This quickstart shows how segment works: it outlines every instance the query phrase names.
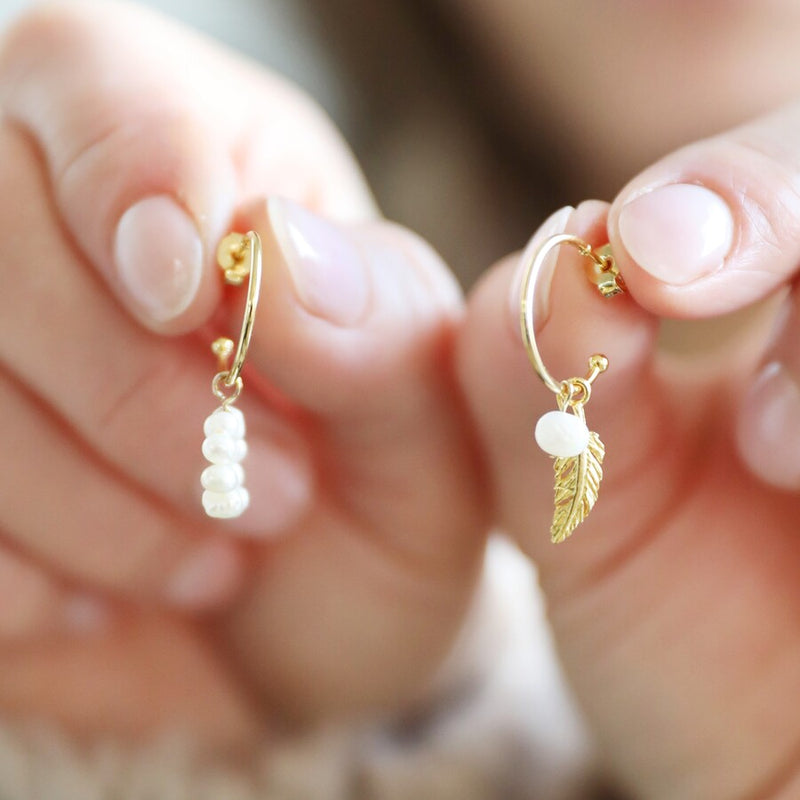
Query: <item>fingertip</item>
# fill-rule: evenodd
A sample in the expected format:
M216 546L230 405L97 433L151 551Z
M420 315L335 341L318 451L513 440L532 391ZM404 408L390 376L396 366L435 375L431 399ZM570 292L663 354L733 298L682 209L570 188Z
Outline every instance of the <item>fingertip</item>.
M725 263L735 247L738 229L731 202L722 193L700 184L681 182L623 191L614 204L609 215L609 236L617 263L629 289L646 308L667 316L700 316L715 313L717 308L735 307L735 301L726 285ZM718 289L711 298L711 286Z
M180 609L192 611L203 611L223 606L232 600L241 585L244 574L244 563L242 554L233 542L222 539L210 539L187 552L183 559L173 568L165 586L163 598L169 604Z
M138 200L121 215L114 237L113 257L120 299L144 326L159 333L184 333L197 327L208 318L219 296L219 277L207 267L207 250L194 219L174 198L168 195L155 195Z
M605 353L615 365L637 363L652 341L655 325L653 318L635 302L628 292L609 297L602 297L597 287L586 275L587 259L574 249L561 247L558 255L557 266L548 287L549 296L546 301L551 311L537 326L537 335L548 360L559 373L582 374L585 370L585 357L594 352ZM596 248L608 243L607 227L609 204L599 200L587 200L578 205L566 225L565 232L577 236ZM522 347L522 339L518 332L516 337L517 345Z
M615 198L609 216L609 237L621 271L634 297L647 309L664 317L701 318L735 311L766 297L795 271L800 250L800 197L795 162L788 143L793 142L796 110L788 109L734 130L677 150L636 176Z
M791 491L800 490L800 452L796 445L796 434L800 429L800 386L790 370L779 361L772 361L764 366L744 396L739 406L736 430L737 445L740 457L749 470L764 483L775 488Z
M259 368L272 384L300 407L327 417L362 412L411 410L413 403L431 390L422 384L430 379L433 361L440 370L445 348L462 313L461 293L438 255L407 230L385 221L356 224L339 224L285 198L255 199L242 208L235 224L258 231L264 244L264 288L253 339L251 363Z
M354 327L363 321L371 301L369 283L364 255L350 236L338 225L306 209L298 204L279 197L270 197L266 202L266 219L298 301L308 313L341 327Z
M519 331L519 318L521 298L521 284L525 267L536 251L547 238L564 232L575 211L574 206L566 206L551 214L532 236L517 260L517 265L511 280L509 296L509 319L510 327L516 337ZM536 296L535 318L540 325L548 317L550 289L558 253L552 252L542 267L538 281L539 287Z

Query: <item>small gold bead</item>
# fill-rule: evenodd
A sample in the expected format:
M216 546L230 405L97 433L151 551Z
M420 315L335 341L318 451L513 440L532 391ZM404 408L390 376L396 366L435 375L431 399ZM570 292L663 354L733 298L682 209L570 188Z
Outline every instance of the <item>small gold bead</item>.
M590 369L596 369L600 372L604 372L608 367L608 358L601 354L594 354L589 359L589 365Z
M248 236L238 233L231 233L222 239L217 249L217 259L219 266L224 272L225 281L232 285L241 285L249 273L249 266L245 258L249 244Z
M234 347L234 343L231 339L224 337L220 337L213 342L211 346L212 353L218 357L222 362L231 356Z

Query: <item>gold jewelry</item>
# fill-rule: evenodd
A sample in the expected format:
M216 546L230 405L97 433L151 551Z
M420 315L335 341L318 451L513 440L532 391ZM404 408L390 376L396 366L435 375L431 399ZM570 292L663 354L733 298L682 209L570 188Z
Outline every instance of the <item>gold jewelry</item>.
M232 233L222 239L217 251L217 261L223 272L226 283L238 286L249 276L244 316L239 339L234 352L234 341L223 336L214 341L211 347L219 362L219 370L212 380L212 392L222 403L204 422L205 439L202 448L203 455L211 464L202 472L201 481L204 490L202 500L206 513L213 518L231 518L240 516L249 505L249 494L243 485L244 473L241 463L247 452L244 417L241 411L233 407L243 388L241 372L250 342L260 290L262 267L261 241L258 235L251 231L246 234ZM227 360L234 354L229 367Z
M520 323L523 341L533 367L546 386L556 394L558 410L546 412L537 423L535 436L540 447L554 457L555 484L554 513L550 537L554 543L563 542L588 515L596 502L603 473L602 468L605 448L598 435L588 430L583 407L589 402L594 381L608 366L608 360L603 354L594 354L588 359L589 370L585 377L575 377L560 381L554 379L543 363L536 341L534 323L534 299L537 278L548 254L559 245L570 245L590 260L588 274L604 297L611 297L625 290L608 244L596 251L587 243L574 235L560 234L546 239L524 264L521 291Z

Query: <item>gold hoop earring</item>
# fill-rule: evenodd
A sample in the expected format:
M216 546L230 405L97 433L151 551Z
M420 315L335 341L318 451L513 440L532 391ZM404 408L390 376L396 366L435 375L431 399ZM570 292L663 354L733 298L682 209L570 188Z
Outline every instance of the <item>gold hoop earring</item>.
M546 258L552 250L562 245L572 246L589 259L589 276L605 298L624 292L624 286L608 245L595 251L590 245L576 236L561 234L546 239L524 264L521 291L520 323L523 342L533 367L546 386L556 394L558 410L547 412L538 420L535 431L536 441L543 450L554 457L555 485L554 508L551 536L553 543L563 542L588 515L596 503L603 474L602 470L605 448L597 433L590 431L586 423L584 409L590 398L594 380L608 368L608 359L602 354L593 354L588 360L589 369L586 375L559 381L552 376L544 364L535 338L534 301L537 279Z
M252 231L246 234L232 233L222 239L217 251L217 260L226 283L238 286L248 277L248 289L241 332L235 348L232 340L225 337L217 338L210 347L218 359L219 370L212 380L212 392L220 401L220 405L204 422L203 454L210 463L200 476L203 488L202 503L207 516L221 519L239 517L249 505L249 495L244 485L244 471L241 463L247 452L244 415L234 405L244 387L241 373L251 338L260 291L262 267L262 255L260 237Z

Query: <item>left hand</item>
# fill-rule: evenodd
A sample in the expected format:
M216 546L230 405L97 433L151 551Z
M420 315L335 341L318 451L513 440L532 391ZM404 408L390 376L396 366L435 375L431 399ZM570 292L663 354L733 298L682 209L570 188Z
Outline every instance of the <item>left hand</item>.
M7 34L0 56L0 87L5 115L0 128L0 240L0 346L4 457L0 471L0 567L13 598L0 605L0 707L6 714L42 718L94 735L141 735L162 728L186 728L205 746L252 743L269 723L349 716L405 708L423 693L461 626L480 570L486 527L485 492L452 370L450 346L463 311L462 293L435 253L414 235L380 220L356 165L332 126L302 93L144 9L110 2L51 5L31 11ZM248 419L250 511L225 524L205 518L199 500L203 419L218 405L209 388L217 365L208 347L215 336L239 332L242 290L221 298L221 278L212 258L218 240L234 224L260 231L266 247L262 295L240 403ZM88 637L66 636L68 623L85 623L98 601L107 613L105 628ZM267 192L291 197L272 206L251 201Z

